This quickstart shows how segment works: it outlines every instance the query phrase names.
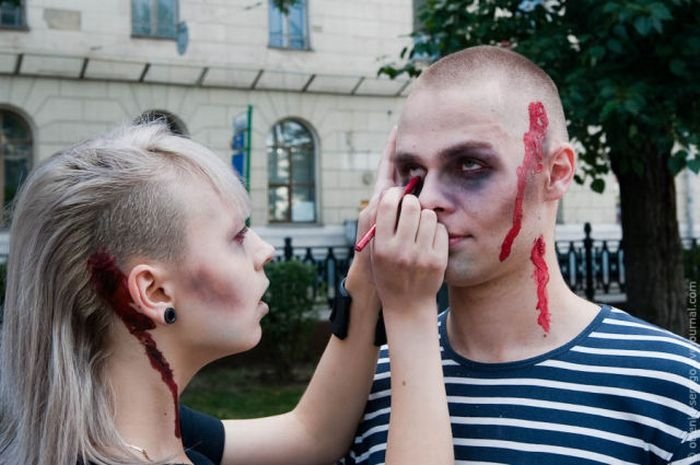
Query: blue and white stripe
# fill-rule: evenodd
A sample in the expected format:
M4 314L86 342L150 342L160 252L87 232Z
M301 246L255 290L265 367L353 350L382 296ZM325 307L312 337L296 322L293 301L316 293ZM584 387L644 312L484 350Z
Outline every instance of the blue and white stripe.
M443 366L454 440L456 464L482 465L515 464L559 465L620 464L662 464L683 465L700 464L700 349L696 344L640 320L620 310L604 306L586 330L567 345L544 355L520 362L497 364L486 364L469 361L454 352L448 343L444 323L447 311L439 316ZM378 465L384 463L390 411L390 375L388 350L385 345L380 354L372 392L351 452L340 463L347 464Z

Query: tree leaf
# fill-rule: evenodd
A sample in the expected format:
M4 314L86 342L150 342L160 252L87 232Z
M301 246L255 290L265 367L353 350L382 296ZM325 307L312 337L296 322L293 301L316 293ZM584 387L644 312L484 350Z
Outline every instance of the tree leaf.
M624 100L624 107L627 112L634 116L635 116L642 110L643 106L643 100L636 98L632 97Z
M606 52L605 48L601 46L595 46L590 48L589 53L591 57L597 60L598 60L604 57Z
M600 178L596 178L591 182L590 187L594 192L601 193L605 190L605 182L604 180Z
M687 74L687 67L685 62L679 59L672 59L669 66L671 73L677 76L683 76Z
M634 26L636 30L640 35L644 37L650 34L651 28L651 23L650 18L643 16L638 16L634 22Z
M648 6L653 18L663 21L671 20L673 17L670 11L664 3L659 2L655 2Z
M679 156L679 153L676 153L668 159L668 165L669 169L674 176L681 172L686 166L686 159L685 155Z
M607 48L613 52L617 54L622 54L624 51L622 44L620 41L614 38L612 38L607 41Z
M700 171L700 160L697 156L692 159L688 161L687 162L687 166L693 173L698 174Z
M602 12L606 14L616 13L619 9L618 3L609 1L608 3L607 1L603 7Z
M628 40L628 36L627 29L621 24L619 24L613 27L613 33L623 40Z
M619 106L618 102L614 101L607 101L604 105L600 113L600 117L602 121L608 120L613 113L617 111Z

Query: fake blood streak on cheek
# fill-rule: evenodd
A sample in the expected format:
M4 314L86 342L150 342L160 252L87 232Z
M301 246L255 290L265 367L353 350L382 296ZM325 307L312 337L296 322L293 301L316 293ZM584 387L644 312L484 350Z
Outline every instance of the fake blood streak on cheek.
M513 223L502 244L499 258L502 262L510 255L513 242L521 230L523 215L523 203L528 176L541 172L543 168L544 154L543 146L548 124L548 120L544 106L541 102L531 102L528 107L529 117L529 129L523 136L525 151L523 162L517 169L518 182L513 217Z
M547 285L549 280L549 276L547 264L545 260L545 250L546 246L542 235L535 240L531 253L531 260L535 268L533 273L533 277L536 283L537 289L537 303L536 307L539 312L537 323L544 329L545 333L548 333L550 328L550 315L548 305Z
M175 434L177 438L181 438L178 399L178 387L174 380L173 372L168 362L160 351L148 330L155 329L156 325L151 319L135 310L132 306L132 301L128 291L127 278L117 267L114 257L105 252L97 252L88 259L88 268L91 273L93 283L99 295L109 303L115 312L125 325L130 333L142 344L152 367L160 374L162 379L172 394L175 410Z

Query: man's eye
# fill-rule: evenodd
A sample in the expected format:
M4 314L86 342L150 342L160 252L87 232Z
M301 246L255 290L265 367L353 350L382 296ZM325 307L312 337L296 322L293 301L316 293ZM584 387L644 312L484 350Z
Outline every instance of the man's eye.
M404 185L412 178L418 176L425 179L426 171L422 167L406 165L407 166L402 166L397 169L399 177Z
M425 170L423 168L415 167L408 170L408 179L418 176L422 178L425 178L425 174L426 174Z
M473 160L465 160L461 162L461 171L464 172L468 172L477 171L483 167L481 164Z

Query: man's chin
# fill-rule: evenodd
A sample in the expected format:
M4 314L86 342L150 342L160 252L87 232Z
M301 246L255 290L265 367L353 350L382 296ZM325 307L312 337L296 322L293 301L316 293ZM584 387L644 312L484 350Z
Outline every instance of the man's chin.
M451 287L469 287L482 284L489 279L486 277L490 274L483 266L479 266L473 261L460 257L459 259L450 257L445 274L445 283Z

